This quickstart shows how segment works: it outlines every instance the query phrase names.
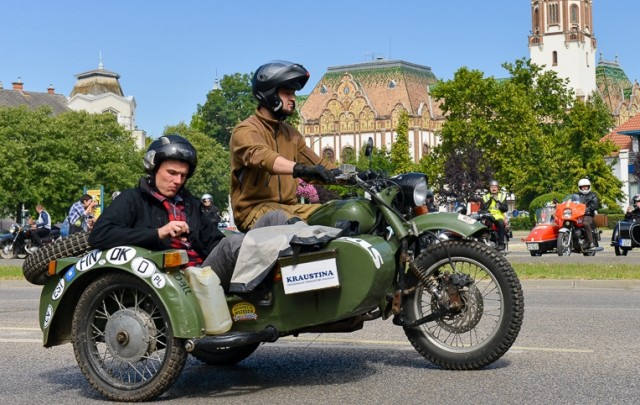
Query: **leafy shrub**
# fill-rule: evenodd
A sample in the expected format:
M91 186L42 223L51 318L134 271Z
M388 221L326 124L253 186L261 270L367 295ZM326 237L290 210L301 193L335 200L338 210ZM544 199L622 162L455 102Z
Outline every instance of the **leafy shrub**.
M531 215L529 216L522 216L514 217L510 218L509 222L512 230L528 230L532 229L535 224L535 218Z

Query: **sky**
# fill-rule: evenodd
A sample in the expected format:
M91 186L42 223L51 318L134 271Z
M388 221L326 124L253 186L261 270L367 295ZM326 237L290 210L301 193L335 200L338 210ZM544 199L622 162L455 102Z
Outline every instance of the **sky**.
M487 76L506 77L502 63L530 57L527 40L531 27L530 0L453 1L415 0L380 1L333 0L268 3L250 0L225 1L205 0L166 1L114 0L109 2L66 0L5 1L0 9L0 80L6 90L20 77L26 91L45 92L50 85L68 98L76 81L75 75L98 68L101 54L104 69L118 73L124 94L136 99L136 125L153 138L160 136L166 126L190 121L199 104L203 104L216 79L236 73L252 73L262 64L278 58L303 64L311 73L310 81L300 94L308 94L330 67L366 62L379 57L410 62L430 67L438 79L449 80L461 66L481 70ZM597 40L598 55L611 62L616 57L631 81L640 80L640 38L634 24L640 15L640 0L595 0L593 5L594 33Z

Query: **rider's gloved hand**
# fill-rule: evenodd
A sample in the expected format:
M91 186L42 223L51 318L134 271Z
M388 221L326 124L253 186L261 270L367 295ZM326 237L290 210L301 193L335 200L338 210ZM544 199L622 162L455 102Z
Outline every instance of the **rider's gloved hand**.
M293 178L299 177L305 180L317 180L324 183L335 183L336 181L335 176L332 171L327 169L323 165L310 166L306 166L300 163L296 163L293 169Z

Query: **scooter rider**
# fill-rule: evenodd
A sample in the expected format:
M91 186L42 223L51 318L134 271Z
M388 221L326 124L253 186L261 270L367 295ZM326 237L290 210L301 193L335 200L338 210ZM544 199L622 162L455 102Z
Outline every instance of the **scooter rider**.
M251 229L259 218L269 211L282 210L290 218L299 218L305 220L320 204L299 204L296 195L298 183L296 176L306 180L314 180L325 183L333 183L335 179L334 174L330 169L336 168L332 163L323 159L307 146L304 137L291 125L284 120L295 112L296 91L301 90L309 79L309 72L300 64L284 61L272 61L261 66L257 69L252 81L252 92L259 104L254 114L237 125L234 129L230 140L231 162L231 202L236 225L242 232Z
M595 192L591 190L591 184L590 180L586 178L581 178L578 183L580 202L586 205L586 209L583 221L583 225L585 232L585 237L589 245L589 250L591 251L598 250L593 240L593 227L594 217L599 205L599 201Z
M144 156L144 165L147 175L141 178L137 187L125 190L105 209L98 219L89 237L89 244L96 249L108 249L118 246L131 245L153 250L164 250L172 248L187 250L190 266L211 266L218 276L224 289L228 289L244 234L226 236L209 221L200 210L200 201L185 188L186 181L193 175L197 165L197 153L189 141L178 135L165 135L152 142Z
M505 243L505 213L509 210L506 201L507 196L505 192L500 191L498 180L491 180L489 184L489 192L482 197L482 201L480 206L480 210L485 210L490 212L494 218L497 231L498 245L496 250L504 250L506 246Z
M201 200L201 210L210 222L217 228L219 223L221 219L219 212L219 208L213 204L212 197L210 194L207 193L202 195Z

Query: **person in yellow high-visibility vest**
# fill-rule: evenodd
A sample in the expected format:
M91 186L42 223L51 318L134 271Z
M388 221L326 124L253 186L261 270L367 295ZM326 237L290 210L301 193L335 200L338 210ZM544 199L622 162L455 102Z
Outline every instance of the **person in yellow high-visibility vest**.
M497 231L498 242L497 250L505 250L505 213L509 210L506 202L507 194L501 191L497 180L491 180L489 184L489 192L482 197L482 202L479 210L485 210L490 212L494 218Z

